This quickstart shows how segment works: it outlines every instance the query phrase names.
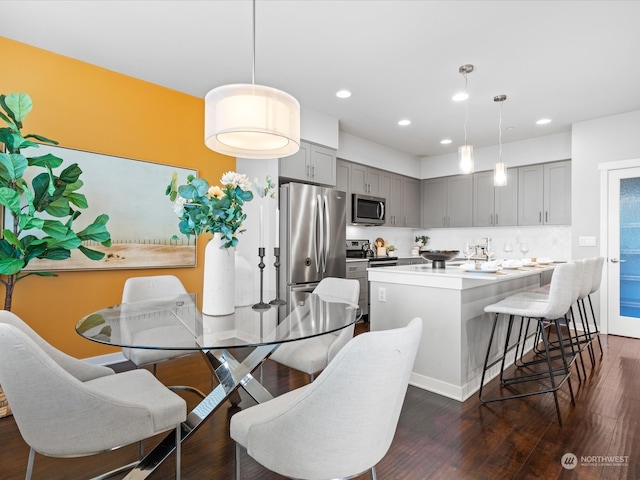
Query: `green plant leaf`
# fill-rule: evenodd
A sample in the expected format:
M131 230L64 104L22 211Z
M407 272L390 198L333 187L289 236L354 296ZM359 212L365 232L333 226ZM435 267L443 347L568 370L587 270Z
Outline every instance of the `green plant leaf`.
M78 248L85 256L92 260L101 260L106 255L102 252L100 252L86 247L81 245Z
M108 215L105 214L98 216L94 222L81 231L76 234L82 241L91 240L101 242L110 242L110 234L106 228L106 224L109 219Z
M48 153L42 156L34 157L29 157L28 162L30 166L36 166L40 167L53 169L59 167L63 163L62 159L52 154Z
M20 195L12 189L7 187L0 187L0 203L11 211L12 213L19 214L20 210Z
M7 275L13 275L19 273L23 268L25 264L22 259L14 258L7 258L0 260L0 274Z
M28 165L27 159L22 155L18 153L7 154L5 153L0 153L0 162L6 169L11 179L14 180L18 179L22 177Z
M79 208L85 209L88 208L88 202L84 194L75 193L71 193L66 195L66 198L74 205Z
M48 204L45 209L45 212L53 216L58 218L63 217L70 215L72 211L70 207L68 199L64 197L60 197L53 201Z
M79 247L82 243L80 238L71 230L67 230L67 234L60 238L48 239L49 249L56 249L61 248L67 250L71 250Z
M78 165L74 163L63 170L59 176L59 180L66 184L71 184L77 181L82 173L82 171Z
M37 257L38 258L52 260L64 260L70 257L70 250L63 248L52 248L46 250L44 254Z
M56 145L60 144L59 143L59 142L40 135L38 134L27 134L23 137L26 138L34 138L40 142Z
M17 249L21 251L23 250L22 244L21 243L17 236L12 231L8 229L4 229L3 232L5 242L6 241L11 245Z
M43 223L42 230L48 235L56 239L64 239L68 234L69 228L61 222L56 220L44 220Z
M32 217L28 215L19 215L19 226L20 230L24 231L32 229L41 229L44 224L44 220L36 217Z
M5 96L3 100L3 106L9 109L7 112L13 120L14 119L19 124L23 121L26 116L32 109L32 102L30 96L25 93L12 93Z
M38 243L34 242L29 244L25 249L24 257L25 265L32 259L41 257L45 253L47 249L47 242Z

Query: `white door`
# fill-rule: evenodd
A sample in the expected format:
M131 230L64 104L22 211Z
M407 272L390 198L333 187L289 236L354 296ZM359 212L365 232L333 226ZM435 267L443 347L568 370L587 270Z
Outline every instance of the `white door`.
M640 338L640 167L609 171L608 190L608 227L607 273L609 334Z

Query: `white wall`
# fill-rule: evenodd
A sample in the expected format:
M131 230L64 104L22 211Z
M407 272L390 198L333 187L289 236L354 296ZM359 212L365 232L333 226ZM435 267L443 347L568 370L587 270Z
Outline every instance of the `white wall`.
M598 164L603 163L640 157L640 111L627 113L573 124L572 147L572 222L573 231L572 246L576 258L585 258L599 255L601 241L599 237L600 229L600 192ZM579 236L596 236L598 245L594 247L578 247Z
M412 155L406 154L343 132L340 132L340 144L337 154L338 158L371 166L396 173L405 175L417 178L421 178L420 169L420 163L419 159Z

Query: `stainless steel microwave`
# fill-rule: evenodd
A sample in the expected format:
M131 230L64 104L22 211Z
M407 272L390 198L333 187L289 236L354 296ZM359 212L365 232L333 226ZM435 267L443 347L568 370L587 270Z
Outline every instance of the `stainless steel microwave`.
M381 225L385 224L386 206L386 199L382 198L358 194L352 194L352 223L366 225Z

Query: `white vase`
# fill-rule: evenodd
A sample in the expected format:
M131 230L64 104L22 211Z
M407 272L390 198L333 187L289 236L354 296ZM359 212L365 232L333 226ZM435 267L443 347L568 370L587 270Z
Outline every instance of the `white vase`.
M237 250L235 253L235 306L246 306L254 304L253 291L254 293L253 276L254 271L248 260L240 254Z
M204 261L204 278L203 287L202 310L203 314L217 316L228 315L234 312L235 306L235 248L221 248L223 244L222 235L216 232L213 237L207 244L205 248Z

